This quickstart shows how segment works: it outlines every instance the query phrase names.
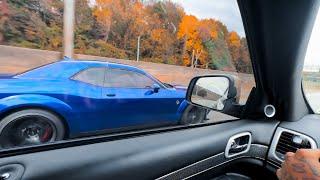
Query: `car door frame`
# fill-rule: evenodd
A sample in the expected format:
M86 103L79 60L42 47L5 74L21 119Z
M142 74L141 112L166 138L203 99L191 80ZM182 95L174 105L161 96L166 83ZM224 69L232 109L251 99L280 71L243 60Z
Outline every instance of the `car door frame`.
M156 100L152 100L152 96L156 96L160 95L159 93L163 93L162 90L169 91L165 87L156 80L149 75L136 71L119 67L112 67L108 66L106 70L104 84L102 88L102 98L106 100L105 103L109 104L108 100L112 100L122 104L121 108L127 108L125 112L118 114L119 118L115 118L117 123L121 123L125 118L120 116L126 115L127 117L130 112L128 107L127 109L128 100L138 105L134 106L134 107L138 106L141 111L144 109L144 113L143 114L144 118L143 123L137 121L141 120L135 120L135 117L129 115L129 117L133 118L132 121L136 121L138 123L130 125L133 127L119 127L122 125L114 125L117 127L113 127L118 131L126 129L140 129L143 127L158 127L170 125L175 124L171 121L166 121L165 118L160 120L154 119L154 115L153 111L156 112ZM126 87L107 87L107 79L112 78L110 75L110 69L114 69L121 70L132 73L135 73L145 77L151 80L155 84L159 84L160 88L159 92L157 93L153 92L153 88ZM117 91L121 91L129 95L128 99L122 97L123 93L119 95ZM133 91L138 91L134 94L127 93ZM152 122L148 123L148 119L153 119ZM110 95L108 98L108 93ZM129 105L132 107L132 104ZM137 97L137 99L133 98ZM138 115L142 113L138 113ZM114 106L111 107L114 108Z

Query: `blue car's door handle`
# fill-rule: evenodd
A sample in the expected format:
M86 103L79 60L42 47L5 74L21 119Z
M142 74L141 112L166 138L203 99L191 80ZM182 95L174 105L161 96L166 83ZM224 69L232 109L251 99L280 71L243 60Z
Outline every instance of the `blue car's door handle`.
M111 97L113 97L117 95L115 94L106 94L106 96Z

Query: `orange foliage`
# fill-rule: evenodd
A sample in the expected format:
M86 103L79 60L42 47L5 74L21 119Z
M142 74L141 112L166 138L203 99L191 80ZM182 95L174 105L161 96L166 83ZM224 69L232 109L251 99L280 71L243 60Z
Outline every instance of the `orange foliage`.
M112 14L113 16L111 9L114 4L113 0L96 0L96 2L97 6L93 12L93 14L98 22L104 29L106 39L107 41L110 32L112 20Z
M199 32L202 39L204 41L211 40L209 39L216 40L218 37L218 26L215 20L211 19L207 19L200 21L198 29L199 29Z
M234 46L239 48L240 46L240 38L238 34L235 32L233 31L229 33L228 40L231 46Z
M198 20L195 16L191 15L185 15L182 19L180 24L179 26L179 30L178 35L177 33L178 38L183 38L185 36L190 36L192 34L196 33L196 29L198 25L199 21Z
M183 55L183 61L184 65L186 65L193 64L192 60L196 61L200 61L201 64L205 64L207 60L207 54L205 49L202 43L202 39L200 33L199 28L201 24L201 20L200 22L195 16L190 15L186 15L182 18L177 35L179 39L183 39L185 44L186 50L188 51L189 55L190 56L187 56Z
M138 33L140 35L141 35L147 31L146 25L148 24L148 21L146 17L144 5L139 1L135 1L132 5L132 6L127 13L130 18L127 19L131 19L134 21L132 29Z
M233 31L228 34L227 42L229 47L230 54L232 58L233 64L237 64L237 62L238 62L240 58L241 60L240 48L241 44L239 35L235 32Z
M151 31L151 38L152 40L157 42L161 42L163 38L163 36L166 32L166 30L164 29L155 29Z
M225 69L235 67L237 71L244 72L250 72L250 59L245 37L241 37L235 32L229 32L226 26L218 20L212 19L199 19L195 16L191 15L186 15L184 9L178 4L169 0L151 0L147 1L143 0L94 0L94 4L91 8L88 0L77 0L76 27L76 31L75 46L78 52L106 56L135 59L137 54L137 43L139 38L140 45L139 54L142 60L172 64L217 69ZM6 43L22 44L24 46L31 47L38 46L42 49L56 49L61 48L62 44L61 33L62 35L62 25L60 15L55 21L55 18L48 23L44 21L40 14L29 10L23 6L16 6L12 3L5 3L9 0L4 0L2 4L0 2L0 39L7 38ZM63 10L63 1L52 1L56 4L53 9L59 9L52 13L52 7L43 12L53 14L47 17L52 17ZM30 23L20 22L11 17L12 14L21 12L26 13L25 18L30 18ZM10 37L4 37L3 32L9 32ZM46 7L51 7L52 4L45 1ZM25 39L21 42L20 36L23 35ZM8 20L10 20L10 26L6 25ZM8 11L8 5L10 5L10 14Z

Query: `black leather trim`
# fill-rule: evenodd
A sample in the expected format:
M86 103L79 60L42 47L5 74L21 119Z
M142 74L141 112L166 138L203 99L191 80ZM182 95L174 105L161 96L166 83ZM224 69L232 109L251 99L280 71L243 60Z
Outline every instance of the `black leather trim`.
M267 163L269 164L276 168L280 168L281 166L282 165L278 162L274 162L276 161L270 160L268 158Z
M173 180L177 179L177 180L189 178L214 168L218 166L222 165L234 160L242 158L252 158L259 159L264 161L267 154L268 148L267 146L256 144L252 144L250 148L249 152L227 159L225 156L224 152L220 153L208 158L202 160L168 174L161 177L156 180Z
M0 158L30 153L52 150L71 147L86 145L105 142L124 139L129 138L133 138L139 136L151 135L161 133L176 131L185 130L195 128L206 127L221 124L228 122L229 123L234 121L238 121L240 119L233 119L231 120L221 121L215 122L186 125L179 125L160 127L156 128L136 129L129 129L129 131L125 128L118 132L104 132L108 134L101 135L97 134L92 134L88 137L78 137L75 139L71 138L71 139L59 141L51 143L38 145L20 147L16 147L8 149L0 149ZM89 135L91 134L86 134Z

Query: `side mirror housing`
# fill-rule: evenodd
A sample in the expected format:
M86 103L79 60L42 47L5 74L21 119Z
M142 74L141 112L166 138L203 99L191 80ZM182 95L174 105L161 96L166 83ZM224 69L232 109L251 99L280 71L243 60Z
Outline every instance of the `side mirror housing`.
M186 98L188 102L192 104L197 106L201 106L208 109L220 111L224 111L226 107L230 107L230 105L239 103L239 94L235 84L235 78L230 75L208 75L206 76L202 76L194 77L190 82L187 92Z
M153 91L154 93L158 93L161 87L159 86L161 85L155 84L152 85Z

